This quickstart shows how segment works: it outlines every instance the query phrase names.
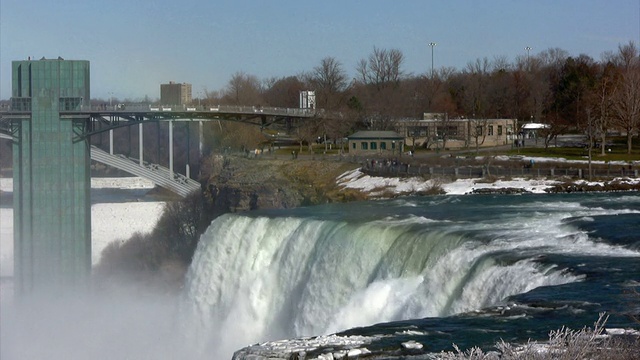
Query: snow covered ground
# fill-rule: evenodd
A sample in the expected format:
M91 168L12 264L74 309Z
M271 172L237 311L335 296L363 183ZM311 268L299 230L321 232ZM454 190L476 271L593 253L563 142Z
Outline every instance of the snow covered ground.
M561 182L557 180L545 179L533 179L515 178L511 180L500 180L490 183L486 182L481 179L459 179L449 183L442 183L440 179L435 179L425 180L419 177L405 178L390 178L370 176L363 173L358 169L343 173L338 179L338 183L345 188L349 188L356 189L370 193L374 197L377 195L381 195L386 192L392 192L396 194L406 194L426 191L438 185L447 195L457 195L470 194L473 190L484 189L520 188L532 193L545 193L546 190ZM625 182L631 184L635 184L640 183L640 179L618 178L615 181ZM574 183L579 184L585 184L590 185L603 184L603 182L590 182L581 180Z
M505 188L521 188L533 193L544 193L546 189L551 187L558 183L558 180L528 179L498 180L492 183L481 182L481 179L459 179L453 182L447 183L442 183L440 179L435 179L425 180L419 177L405 178L390 178L370 176L363 173L358 169L343 174L338 178L338 183L346 188L358 189L370 193L374 196L381 193L390 191L397 194L404 194L425 191L438 185L447 195L459 195L471 193L475 189L492 188L496 189Z
M338 179L338 183L345 188L358 189L369 193L373 196L379 195L385 192L392 192L396 194L406 194L426 191L438 185L447 195L455 195L470 194L473 190L482 189L520 188L532 193L541 193L561 182L557 180L515 178L511 180L498 180L492 183L485 182L481 179L459 179L449 183L444 183L439 179L425 180L421 177L405 178L390 178L369 176L357 169L342 174ZM522 157L524 162L532 160L536 163L551 162L586 163L586 160L567 160L563 158L552 158ZM639 179L617 179L632 184L640 183ZM602 184L602 182L581 182L591 185ZM623 162L611 162L612 165L627 165ZM509 160L507 156L494 158L498 160ZM592 164L605 164L601 161L593 161ZM636 161L633 165L636 166L640 165L640 161Z
M113 203L96 203L91 206L92 226L92 261L94 265L99 261L101 252L109 243L127 239L136 232L146 233L152 230L162 212L165 202L115 202ZM13 276L13 208L0 208L0 277ZM150 189L155 185L148 180L137 177L127 177L123 178L92 178L92 189ZM7 192L13 192L13 182L11 178L0 178L0 191Z
M525 162L532 160L536 163L542 163L546 162L559 163L586 164L589 162L585 159L577 160L568 160L564 158L552 157L541 157L521 156L521 160ZM504 155L500 155L495 157L496 160L506 161L514 158L509 156ZM628 165L628 162L620 161L611 161L610 164L620 166ZM607 162L602 160L592 160L591 164L607 164ZM633 161L632 164L634 167L640 165L640 161ZM479 156L477 159L483 159L484 157Z

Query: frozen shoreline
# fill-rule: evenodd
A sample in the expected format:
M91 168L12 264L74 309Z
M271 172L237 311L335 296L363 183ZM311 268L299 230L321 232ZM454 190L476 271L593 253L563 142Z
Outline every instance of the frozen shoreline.
M368 175L357 169L343 173L338 179L338 184L345 188L356 189L369 193L373 198L389 192L400 195L425 192L432 188L439 187L448 195L460 195L471 194L474 190L487 189L499 190L507 188L522 189L528 193L543 194L556 185L564 183L564 181L545 179L535 179L515 178L511 180L497 180L493 182L488 182L480 178L458 179L452 182L445 183L440 179L433 179L425 180L419 177L402 178L396 177L378 177ZM618 178L613 180L630 184L640 184L640 179ZM604 185L604 182L590 182L582 180L572 182L581 185Z
M493 182L488 182L481 178L459 179L452 182L444 182L440 179L425 180L419 177L400 178L396 177L391 178L370 176L362 173L358 168L341 175L337 180L338 184L346 188L357 189L369 193L373 197L379 196L386 192L390 192L399 195L424 192L435 187L439 187L448 195L460 195L471 194L474 190L487 189L497 190L507 188L522 189L529 193L543 194L549 189L564 182L554 179L537 179L515 178L511 180L497 180ZM527 162L532 161L536 163L554 162L563 163L575 163L586 164L587 160L567 160L562 158L529 157L523 156L521 160ZM585 180L572 181L580 185L604 185L604 182L589 182ZM640 179L619 178L614 180L621 181L631 184L640 184ZM496 160L509 160L509 156L496 156ZM623 166L629 164L625 162L611 162L610 164ZM592 161L592 164L605 164L605 161ZM633 166L640 166L640 161L634 161ZM483 159L483 156L476 159Z
M118 189L151 189L156 186L149 180L138 177L111 177L107 178L91 178L91 189L105 189L109 188ZM0 177L0 191L5 192L13 192L13 178Z
M165 202L118 202L114 203L97 203L91 205L92 231L92 265L97 264L104 248L114 241L122 241L128 239L136 232L145 233L150 232L154 227L164 208ZM0 277L13 277L13 208L0 208ZM122 178L92 178L92 189L152 189L155 185L148 180L137 177L124 177ZM0 178L0 191L8 193L13 192L13 178Z

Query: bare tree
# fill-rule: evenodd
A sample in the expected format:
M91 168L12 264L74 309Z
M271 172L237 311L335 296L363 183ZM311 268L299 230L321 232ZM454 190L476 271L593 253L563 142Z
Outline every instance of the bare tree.
M401 68L404 61L404 55L400 50L394 49L389 50L385 49L380 49L375 46L373 51L369 56L367 60L361 59L356 69L361 81L365 84L373 85L378 89L391 85L397 85L405 74Z
M489 100L489 93L488 89L491 81L491 70L493 66L487 58L484 58L468 63L466 68L458 77L455 82L456 94L456 98L459 108L468 120L466 123L467 129L461 133L467 133L465 140L465 146L472 146L471 138L474 144L477 152L479 147L483 144L486 137L486 124L490 107ZM452 124L445 126L441 126L447 133L444 140L446 143L446 138L451 136Z
M473 138L473 143L475 146L476 153L479 153L479 147L483 145L486 139L488 129L487 125L489 120L483 118L477 119L469 119L468 124L467 123L469 136L472 140Z
M516 62L512 72L512 86L510 95L513 108L508 112L522 123L533 120L553 126L564 119L558 115L558 110L554 105L554 99L552 90L562 75L562 70L569 55L566 51L558 48L549 48L532 57L526 56L520 56L516 58ZM558 132L564 131L565 127L556 126Z
M260 147L265 142L266 138L261 132L259 128L249 124L245 124L228 121L222 121L218 123L219 131L213 131L213 134L216 138L220 148L231 148L244 151L250 151Z
M638 57L638 50L633 43L619 47L619 56L622 65L621 74L614 93L612 110L614 115L614 123L626 132L627 140L627 153L631 155L632 147L632 140L640 125L640 60Z
M342 93L346 87L347 83L347 75L339 61L332 57L327 57L322 59L320 65L314 67L311 77L312 83L316 91L317 103L319 107L328 110L333 110L341 104Z
M236 72L229 81L224 91L223 101L224 101L232 105L262 105L263 101L261 95L262 90L260 82L256 76L246 74L243 72Z
M449 67L444 67L436 71L436 75L433 86L430 105L430 106L426 108L435 113L446 113L452 116L459 116L461 112L456 104L455 100L452 93L451 84L457 75L456 69Z
M295 134L300 147L299 152L303 152L303 147L306 143L309 154L313 153L312 152L312 147L313 143L319 134L318 123L313 121L307 121L302 124L296 128L296 132Z
M589 56L581 55L575 58L569 57L565 62L557 75L552 77L552 98L546 111L547 115L546 120L547 128L542 132L545 136L545 148L559 135L569 130L575 130L582 131L586 129L586 109L589 108L592 101L594 89L596 88L599 68Z
M267 105L277 107L282 107L297 108L299 105L299 92L306 89L306 85L301 81L299 76L290 76L285 78L275 79L275 78L267 80L264 85L263 97Z
M462 96L464 102L463 107L467 116L483 118L487 117L488 102L486 89L488 84L488 78L491 65L486 57L482 59L478 59L474 62L468 63L464 78Z
M558 72L562 66L569 57L569 53L563 49L557 48L550 48L543 51L538 54L534 61L539 61L541 66L554 68Z
M591 133L596 132L600 137L600 145L601 155L605 156L606 140L607 134L610 126L614 91L615 91L616 74L615 69L612 63L607 63L604 66L598 80L594 94L593 107L594 105L595 122L589 119L589 127L588 129Z
M405 55L399 50L395 49L387 50L374 47L373 51L367 59L362 59L356 67L357 77L351 87L359 91L358 99L362 107L361 117L363 122L368 128L376 130L390 130L395 128L396 119L407 116L408 111L413 117L416 113L410 111L416 107L413 106L415 91L411 85L404 86L405 75L402 69Z
M453 136L457 135L458 130L453 124L447 113L436 115L437 122L435 131L434 136L434 140L436 144L437 150L439 142L443 143L442 144L442 148L444 151L447 147L447 141Z

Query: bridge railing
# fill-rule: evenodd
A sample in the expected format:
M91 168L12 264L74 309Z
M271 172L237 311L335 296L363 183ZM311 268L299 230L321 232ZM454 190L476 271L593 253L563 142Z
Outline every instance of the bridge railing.
M139 104L109 104L87 106L81 105L78 109L64 112L77 112L81 113L88 112L98 112L102 111L109 112L121 112L125 113L138 112L150 112L169 113L174 112L185 113L194 112L244 114L251 114L251 113L277 116L312 117L322 112L322 110L299 108L269 107L257 106L214 105L161 105ZM21 113L29 113L29 109L14 109L8 107L2 109L2 112Z

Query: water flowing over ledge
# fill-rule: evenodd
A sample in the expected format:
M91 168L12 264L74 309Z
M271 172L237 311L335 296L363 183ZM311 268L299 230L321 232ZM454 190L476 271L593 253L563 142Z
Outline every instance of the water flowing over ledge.
M222 348L227 353L253 342L333 333L378 323L425 318L440 318L477 311L499 305L507 298L541 288L582 282L586 278L561 262L549 260L557 256L600 255L638 257L638 252L595 241L566 220L578 217L607 215L610 211L570 201L484 201L467 198L464 205L456 197L438 197L429 199L410 198L376 203L345 204L292 210L243 214L227 214L217 219L203 236L191 267L185 292L187 300L186 312L199 319L199 329L191 329L192 333L209 334L196 346ZM629 209L622 212L636 214L640 211Z

